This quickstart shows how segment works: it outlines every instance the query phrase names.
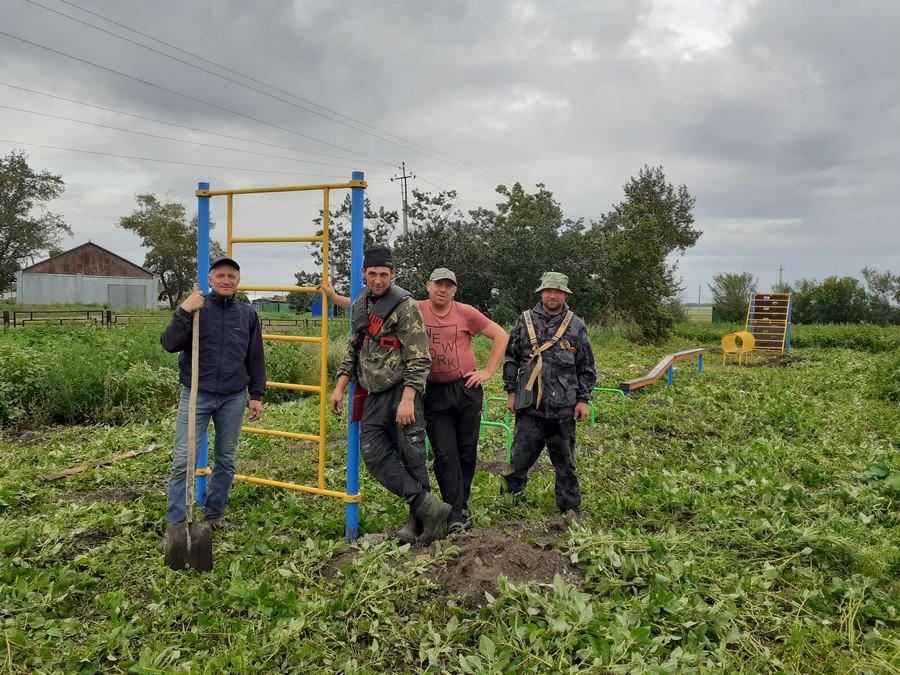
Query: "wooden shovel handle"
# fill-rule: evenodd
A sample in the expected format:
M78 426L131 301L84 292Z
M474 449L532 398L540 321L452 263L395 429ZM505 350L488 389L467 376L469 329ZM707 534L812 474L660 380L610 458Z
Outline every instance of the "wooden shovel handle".
M193 522L192 511L195 499L196 447L196 410L199 380L198 364L199 356L200 309L196 309L192 317L191 371L191 384L188 415L188 445L186 479L187 522ZM199 285L195 283L194 291L200 290Z

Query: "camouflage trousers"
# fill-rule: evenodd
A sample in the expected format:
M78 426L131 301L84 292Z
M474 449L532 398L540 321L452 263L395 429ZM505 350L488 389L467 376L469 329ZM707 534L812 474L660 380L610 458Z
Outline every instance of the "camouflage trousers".
M430 491L429 477L426 465L425 424L422 396L417 392L414 403L415 421L404 427L396 421L397 409L403 393L404 385L400 383L385 391L368 395L365 401L360 430L361 455L370 473L388 490L411 504L424 491Z
M509 493L519 493L524 491L528 478L528 473L546 445L555 473L555 501L561 511L580 508L582 500L575 462L575 437L576 423L573 417L558 419L542 417L525 413L517 413L516 418L510 464L504 475Z

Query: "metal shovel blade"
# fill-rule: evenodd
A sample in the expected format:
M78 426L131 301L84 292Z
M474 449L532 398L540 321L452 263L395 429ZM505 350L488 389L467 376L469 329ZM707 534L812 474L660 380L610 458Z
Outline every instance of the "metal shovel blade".
M165 565L173 570L194 569L200 572L212 571L213 565L212 540L210 524L206 522L183 522L168 525L166 536Z

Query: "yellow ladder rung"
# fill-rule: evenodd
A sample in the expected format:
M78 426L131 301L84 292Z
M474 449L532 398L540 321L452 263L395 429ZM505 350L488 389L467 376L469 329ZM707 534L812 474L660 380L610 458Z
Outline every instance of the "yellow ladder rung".
M267 340L287 342L314 343L322 343L323 339L322 337L305 336L293 336L274 334L262 334L263 339Z
M289 293L298 292L321 293L325 293L314 287L286 286L263 286L239 285L239 290L246 291L251 290L256 291L284 292Z
M267 386L272 388L315 393L320 394L324 391L322 385L308 385L267 381Z
M285 243L296 242L300 243L321 242L325 239L321 235L319 236L291 237L233 237L230 241L233 243Z

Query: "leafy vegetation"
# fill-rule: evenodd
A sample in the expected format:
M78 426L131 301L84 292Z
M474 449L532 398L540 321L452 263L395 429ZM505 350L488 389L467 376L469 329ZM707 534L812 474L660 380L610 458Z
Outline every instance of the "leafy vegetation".
M714 275L712 284L707 284L713 295L713 302L722 320L728 322L742 322L747 315L749 300L749 295L758 285L758 279L754 279L753 275L747 271L739 274L731 273L722 273Z
M409 232L391 239L398 222L397 212L376 211L366 202L365 244L391 242L398 272L397 283L422 298L427 278L436 267L453 268L459 281L458 300L475 306L501 324L511 324L522 311L535 305L534 292L542 271L559 271L569 276L571 308L589 321L609 325L629 321L646 340L666 338L676 321L675 311L678 290L673 257L694 245L702 233L692 227L694 199L683 185L676 188L666 180L662 167L645 166L623 186L624 199L594 223L566 218L559 203L542 183L532 194L519 183L495 188L501 199L495 209L479 208L464 214L458 209L455 191L433 194L413 190L414 202L408 206ZM350 265L349 199L330 213L329 267L331 279L339 293L348 294ZM313 251L313 259L321 264L321 247ZM309 279L309 272L297 272L297 279Z
M15 280L15 273L43 254L56 252L63 234L71 234L71 229L59 215L45 211L45 203L59 197L65 191L65 184L60 176L46 171L37 172L28 165L26 154L15 150L0 159L0 291L5 291Z
M450 540L431 550L402 547L393 539L350 547L343 541L344 509L340 500L237 483L228 516L240 527L215 535L215 571L205 575L170 571L163 566L165 487L171 457L164 449L48 484L40 477L67 467L157 443L169 445L175 429L172 410L140 422L8 429L0 443L0 664L10 673L93 672L324 672L897 673L900 662L900 412L895 395L877 392L877 382L897 383L899 330L849 331L858 326L797 327L791 355L749 367L725 366L711 353L700 375L692 362L678 362L672 388L662 382L632 394L623 411L616 397L595 396L599 425L578 427L585 518L554 544L580 569L583 583L513 584L502 579L482 609L467 609L429 581L428 571L454 562L465 539ZM136 325L117 332L87 330L79 357L73 330L29 329L3 332L0 345L19 354L3 376L31 378L44 393L60 356L73 362L93 352L120 375L137 365L174 374L157 345L158 330ZM637 346L626 339L631 329L591 330L602 387L638 376L665 354L700 345L713 349L729 326L689 324L662 346ZM550 474L536 473L521 503L499 498L496 476L478 471L470 504L477 529L512 520L544 525L557 519ZM316 452L299 441L246 434L239 452L239 472L309 484L316 480ZM362 470L361 533L397 528L405 519L404 509ZM315 396L267 404L265 426L314 431L319 411ZM345 479L345 420L329 416L325 484L339 491ZM480 458L491 461L506 451L501 436L486 432ZM490 344L479 338L475 346L484 359ZM489 382L488 395L501 393L497 378Z
M143 264L144 268L158 276L163 290L160 299L168 299L171 310L178 306L186 295L190 293L197 276L198 214L188 219L186 207L182 202L162 202L153 194L136 195L138 207L130 216L120 218L118 226L139 236L143 247L149 249ZM210 261L225 255L225 251L217 241L210 240ZM212 229L216 226L211 220L208 227Z

